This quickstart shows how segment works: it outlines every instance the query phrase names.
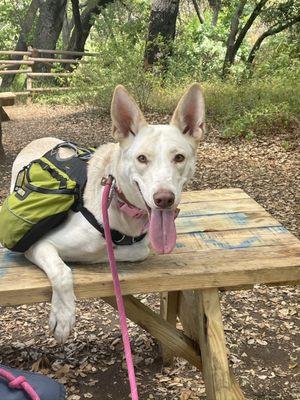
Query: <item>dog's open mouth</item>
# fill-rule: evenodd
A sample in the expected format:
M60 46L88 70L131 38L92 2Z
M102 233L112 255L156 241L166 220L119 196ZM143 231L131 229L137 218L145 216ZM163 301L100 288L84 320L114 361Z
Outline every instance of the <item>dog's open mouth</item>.
M155 251L159 254L166 254L171 253L175 246L177 236L176 232L175 219L180 209L161 209L157 208L153 209L149 207L143 196L142 192L137 182L136 183L139 191L147 208L149 217L149 236L150 242Z

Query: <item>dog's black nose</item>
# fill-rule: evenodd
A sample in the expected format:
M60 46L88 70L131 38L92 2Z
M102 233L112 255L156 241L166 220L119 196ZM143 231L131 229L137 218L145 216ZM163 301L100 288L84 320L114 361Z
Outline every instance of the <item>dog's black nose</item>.
M156 206L163 209L170 208L174 203L175 199L175 195L171 191L165 190L160 190L153 195L154 202Z

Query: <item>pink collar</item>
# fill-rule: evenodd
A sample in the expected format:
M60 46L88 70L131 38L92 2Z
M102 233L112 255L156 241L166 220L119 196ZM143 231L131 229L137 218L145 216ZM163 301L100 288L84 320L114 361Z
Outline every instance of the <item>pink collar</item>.
M138 208L131 204L126 198L124 194L120 190L116 188L115 190L116 196L116 202L119 209L121 211L127 215L134 218L141 218L148 215L148 212L144 210Z

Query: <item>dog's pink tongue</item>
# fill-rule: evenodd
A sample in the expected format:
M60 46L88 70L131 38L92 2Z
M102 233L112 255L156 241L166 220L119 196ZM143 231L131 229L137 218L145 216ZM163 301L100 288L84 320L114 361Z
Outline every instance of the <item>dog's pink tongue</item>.
M176 238L175 215L175 211L171 210L152 209L150 218L149 235L150 241L153 247L158 254L169 253L172 251L176 243Z

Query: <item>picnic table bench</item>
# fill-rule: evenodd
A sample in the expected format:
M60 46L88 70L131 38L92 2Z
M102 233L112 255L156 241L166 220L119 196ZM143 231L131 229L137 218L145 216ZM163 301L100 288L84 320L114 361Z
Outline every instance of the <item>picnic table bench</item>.
M11 92L0 92L0 123L9 120L9 117L3 108L5 106L11 106L15 104L16 96L17 95Z
M11 106L15 104L16 96L17 95L11 92L0 92L0 163L5 157L5 153L3 148L2 139L2 122L7 121L11 120L10 119L3 107L6 106Z
M149 332L161 342L164 360L170 362L174 355L182 357L202 370L208 400L231 400L244 399L242 392L230 368L228 362L219 297L219 290L236 290L250 288L255 284L269 284L276 285L295 284L300 281L300 242L258 204L240 189L222 189L188 192L184 193L180 207L181 211L176 221L178 236L176 247L171 255L150 255L144 262L130 263L119 263L118 269L128 317ZM25 259L22 255L10 252L1 248L0 253L0 305L7 306L46 301L50 300L51 288L48 280L44 273ZM116 308L111 275L108 265L74 265L73 269L76 298L100 297ZM161 311L159 315L137 299L133 294L161 292ZM176 329L177 317L183 325L183 331Z

